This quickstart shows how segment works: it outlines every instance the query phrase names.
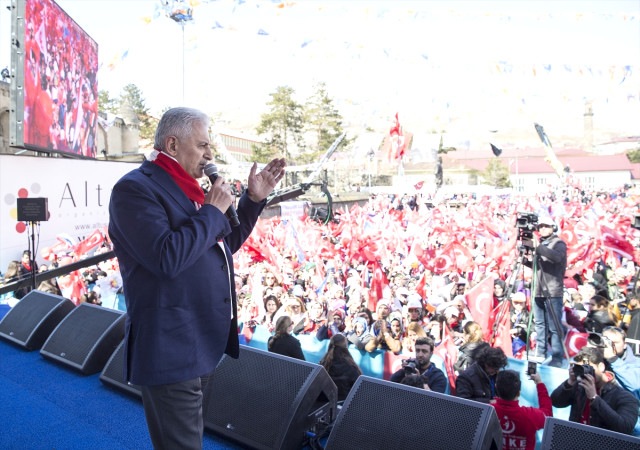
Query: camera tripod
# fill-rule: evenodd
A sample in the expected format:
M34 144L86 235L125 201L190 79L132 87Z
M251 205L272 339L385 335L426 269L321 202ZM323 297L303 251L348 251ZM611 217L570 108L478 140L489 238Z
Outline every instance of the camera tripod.
M519 248L519 254L513 264L511 275L506 281L506 286L504 294L504 299L500 305L493 326L491 337L489 342L491 346L495 343L495 339L498 329L500 323L505 314L509 314L510 310L510 304L509 299L516 288L516 284L518 279L518 275L522 272L523 274L523 263L526 249L522 244Z

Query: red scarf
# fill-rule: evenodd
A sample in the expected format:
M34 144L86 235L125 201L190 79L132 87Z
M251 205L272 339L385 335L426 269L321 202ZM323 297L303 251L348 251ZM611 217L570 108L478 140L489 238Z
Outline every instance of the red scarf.
M182 166L177 161L163 153L159 151L156 158L153 162L164 169L178 185L189 199L198 205L198 207L203 205L205 197L204 193L198 182L186 172Z

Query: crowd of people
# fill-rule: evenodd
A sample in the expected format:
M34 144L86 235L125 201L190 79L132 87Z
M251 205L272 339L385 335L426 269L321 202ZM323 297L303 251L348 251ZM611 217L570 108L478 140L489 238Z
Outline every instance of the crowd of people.
M632 189L588 195L576 188L568 188L561 193L551 192L528 198L459 196L437 202L429 195L373 195L367 203L341 212L339 221L320 224L308 218L297 220L279 217L258 221L253 233L234 256L239 332L249 334L259 326L274 334L268 344L268 350L304 360L303 350L295 336L306 335L330 341L328 353L321 361L338 386L340 399L344 399L361 371L346 350L351 346L364 352L386 351L406 356L402 367L390 380L443 393L448 385L457 396L493 404L524 423L514 431L520 445L508 448L531 448L531 430L544 424L539 418L551 415L550 402L557 407L571 406L571 420L630 434L640 432L637 422L640 393L640 363L628 341L640 341L640 303L636 287L640 233L634 226L640 196ZM522 413L517 404L521 383L519 375L504 371L509 356L568 369L569 377L562 386L544 386L535 372L528 377L537 385L540 408ZM457 357L445 374L429 360L440 345L454 345ZM524 233L518 218L522 211L535 218L530 235ZM482 304L477 291L489 285L493 300ZM593 367L577 375L575 365ZM107 262L110 271L117 271L117 263Z
M96 126L98 117L97 60L97 44L93 41L65 14L54 3L40 2L27 2L24 52L26 65L25 76L25 142L36 146L73 153L94 158L97 152Z
M402 370L393 374L391 380L444 392L433 374L439 372L438 380L455 380L450 390L463 398L494 403L499 397L513 407L521 385L515 385L500 397L496 385L510 356L568 369L570 375L564 387L575 391L570 398L594 392L607 392L608 382L620 388L615 397L623 402L589 400L588 412L573 420L621 432L637 434L640 364L627 340L640 341L636 254L640 233L632 226L638 204L635 192L625 189L613 193L593 194L587 202L583 192L569 189L561 197L553 193L519 201L507 198L475 199L470 196L456 199L464 207L429 206L417 196L374 196L366 206L341 213L339 222L313 234L314 222L298 228L290 221L277 219L259 225L237 258L236 289L239 294L239 316L247 329L260 325L272 331L282 316L290 318L290 335L311 335L322 340L342 335L355 348L368 352L383 350L407 356ZM432 352L447 339L454 342L458 355L450 374L444 374L429 362ZM468 295L488 278L493 291L490 320L478 320L478 296ZM517 218L521 210L529 211L537 219L530 236L522 237ZM537 374L529 376L537 385L543 417L550 415L549 397ZM596 372L577 381L572 364L592 364ZM548 386L555 407L570 406L555 386ZM507 325L507 344L497 345L501 313ZM524 437L529 432L519 429L514 436ZM539 429L545 421L536 420Z

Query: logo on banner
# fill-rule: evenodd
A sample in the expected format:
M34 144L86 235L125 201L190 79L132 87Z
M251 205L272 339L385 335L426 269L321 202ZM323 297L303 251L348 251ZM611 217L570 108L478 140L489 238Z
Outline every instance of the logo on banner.
M16 220L18 216L17 203L17 198L29 198L29 193L28 189L24 188L20 188L16 197L12 194L7 194L4 198L5 204L9 206L10 215L11 219ZM24 233L26 231L27 225L25 222L17 222L15 228L16 232L20 233ZM36 183L32 185L32 189L36 195L40 190L40 185Z

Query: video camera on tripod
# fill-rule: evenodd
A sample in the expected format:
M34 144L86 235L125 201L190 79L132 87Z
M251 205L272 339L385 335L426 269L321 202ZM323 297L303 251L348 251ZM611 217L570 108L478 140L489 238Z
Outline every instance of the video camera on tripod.
M533 232L538 229L538 218L537 214L530 212L518 212L516 220L516 227L518 231L518 240L521 241L523 247L528 248L533 248Z

